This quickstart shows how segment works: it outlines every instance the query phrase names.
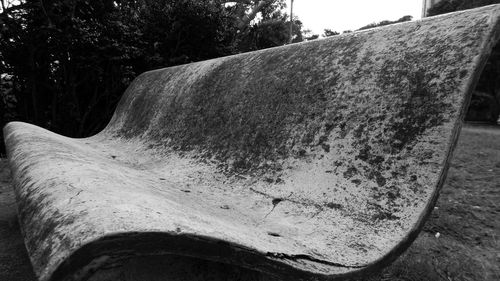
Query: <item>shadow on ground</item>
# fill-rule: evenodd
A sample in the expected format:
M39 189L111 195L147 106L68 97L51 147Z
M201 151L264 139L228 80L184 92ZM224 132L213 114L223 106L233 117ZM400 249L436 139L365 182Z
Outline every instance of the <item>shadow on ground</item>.
M438 203L423 231L407 252L389 267L377 274L357 281L469 281L500 281L500 126L490 126L466 125L463 129L445 185L442 190ZM32 281L36 280L24 247L16 217L15 202L12 190L9 183L9 173L5 159L0 161L0 280L13 281ZM183 276L174 280L263 280L263 276L239 269L213 263L193 260L188 258L175 258L175 261L157 261L166 267L177 266L175 272ZM214 274L214 270L223 271L229 274Z

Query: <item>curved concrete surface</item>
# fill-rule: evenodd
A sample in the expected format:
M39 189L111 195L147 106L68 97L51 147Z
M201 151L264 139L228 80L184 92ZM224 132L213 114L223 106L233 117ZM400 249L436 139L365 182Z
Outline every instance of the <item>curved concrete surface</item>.
M126 91L109 125L100 133L87 139L71 139L25 123L10 123L4 129L19 209L20 222L34 269L41 280L105 280L103 272L148 264L149 260L180 256L193 257L245 267L278 277L308 280L346 278L376 270L389 263L405 250L417 235L438 196L471 92L493 45L498 41L500 6L488 7L309 42L147 72L139 76Z

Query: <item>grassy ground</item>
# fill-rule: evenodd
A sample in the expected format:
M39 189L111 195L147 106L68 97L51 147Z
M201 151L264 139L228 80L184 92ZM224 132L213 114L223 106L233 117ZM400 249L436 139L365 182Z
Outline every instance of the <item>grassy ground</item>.
M489 127L468 125L463 128L448 177L437 205L423 231L407 252L393 264L375 276L362 280L366 281L469 281L500 281L500 127ZM14 199L8 181L8 172L5 161L0 160L0 280L13 281L31 281L35 279L23 246L16 218Z

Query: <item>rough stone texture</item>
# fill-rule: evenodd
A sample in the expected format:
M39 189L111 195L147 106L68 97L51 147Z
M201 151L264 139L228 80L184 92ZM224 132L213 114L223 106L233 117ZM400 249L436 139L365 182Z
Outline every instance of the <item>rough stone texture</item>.
M284 278L306 279L345 278L379 269L393 260L414 240L433 206L443 182L470 95L491 49L500 37L500 5L309 42L148 72L139 76L126 91L110 124L100 133L87 139L70 139L25 123L10 123L4 129L25 242L39 280L104 280L108 269L132 268L139 269L144 262L162 256L182 255L237 265Z

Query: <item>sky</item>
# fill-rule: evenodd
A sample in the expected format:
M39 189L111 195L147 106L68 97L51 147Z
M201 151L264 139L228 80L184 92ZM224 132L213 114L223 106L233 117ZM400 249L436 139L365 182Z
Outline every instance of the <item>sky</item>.
M304 25L303 29L309 29L316 34L322 34L324 29L328 28L341 33L346 30L355 30L361 27L374 22L379 22L383 20L396 20L406 15L412 15L414 20L421 18L423 0L328 0L294 0L294 15L297 15ZM288 7L291 0L287 0Z

